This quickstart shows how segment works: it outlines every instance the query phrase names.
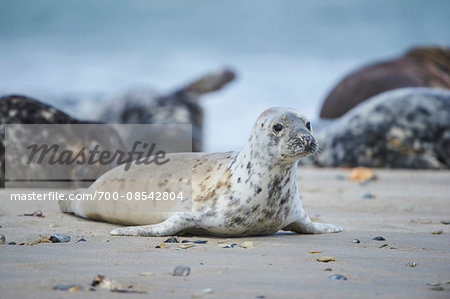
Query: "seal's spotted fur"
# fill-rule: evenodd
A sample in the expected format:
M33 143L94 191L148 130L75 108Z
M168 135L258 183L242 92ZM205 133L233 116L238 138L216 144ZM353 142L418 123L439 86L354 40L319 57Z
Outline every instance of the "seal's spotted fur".
M392 90L382 93L358 105L342 117L331 123L315 136L321 143L321 152L316 158L315 163L324 167L353 166L422 169L450 169L450 91L444 89L415 87Z
M229 236L270 235L281 229L302 233L320 233L339 232L343 229L336 225L312 222L302 207L295 182L297 163L299 159L317 151L317 143L313 137L308 120L290 108L273 108L264 112L257 120L250 138L244 149L239 152L208 154L174 154L170 156L172 163L181 167L188 161L193 162L192 181L192 190L193 204L191 212L158 214L150 213L144 214L140 211L133 210L133 203L104 202L100 204L93 202L61 202L61 209L65 212L72 212L79 216L122 223L139 223L148 225L119 228L112 231L112 235L158 236L184 233L202 233L219 236ZM167 174L167 169L149 166L135 166L126 174L116 169L109 172L92 185L88 192L106 187L108 179L121 177L122 183L130 186L140 171L155 171L170 180L177 176L177 169L172 169L173 174ZM133 190L146 191L155 186L141 185L133 185ZM106 212L105 204L116 206L107 209L114 212Z

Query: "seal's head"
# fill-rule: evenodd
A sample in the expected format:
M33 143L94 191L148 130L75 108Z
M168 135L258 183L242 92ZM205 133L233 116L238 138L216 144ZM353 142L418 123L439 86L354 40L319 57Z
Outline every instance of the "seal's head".
M272 159L279 161L284 161L289 163L294 162L300 159L316 152L318 148L318 144L312 134L312 128L309 120L291 108L272 108L263 112L257 120L253 129L251 140L252 146L257 148L258 152L266 154Z

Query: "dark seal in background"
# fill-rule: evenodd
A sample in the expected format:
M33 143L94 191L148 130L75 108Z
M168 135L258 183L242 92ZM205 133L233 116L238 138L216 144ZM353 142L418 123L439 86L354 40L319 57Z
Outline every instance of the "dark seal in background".
M395 59L369 65L349 74L330 92L321 108L320 115L321 118L336 118L341 116L358 104L382 92L398 88L409 87L433 87L450 89L450 48L446 47L418 47L412 49L402 56Z

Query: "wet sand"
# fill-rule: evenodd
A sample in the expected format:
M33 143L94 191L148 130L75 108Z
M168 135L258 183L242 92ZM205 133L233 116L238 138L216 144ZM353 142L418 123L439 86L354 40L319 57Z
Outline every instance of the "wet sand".
M439 223L450 218L450 171L376 170L379 179L364 186L348 179L349 170L334 169L300 168L297 177L304 208L315 221L339 224L346 230L339 234L316 235L303 235L281 232L271 236L229 239L226 243L253 242L255 248L220 248L217 243L223 238L180 237L180 240L207 240L208 244L199 244L187 249L176 249L176 244L160 249L154 248L167 238L113 237L108 234L116 225L85 220L59 212L57 203L50 201L10 201L8 194L19 190L0 190L0 233L6 237L6 242L28 242L56 233L68 234L71 238L70 242L61 244L43 243L32 245L0 245L0 298L83 298L92 296L110 298L150 297L159 298L358 298L449 298L450 284L445 284L450 278L450 245L449 226ZM147 294L127 294L113 293L105 289L72 292L53 290L55 284L66 283L88 286L99 272L120 283L125 288L132 284L133 289L147 291ZM171 276L172 271L178 264L191 267L191 274L186 277ZM16 216L42 209L44 217ZM337 261L326 263L315 261L323 256L333 256ZM339 273L346 276L347 280L330 280L328 276ZM427 283L441 283L442 291L430 290ZM372 241L375 236L385 237L385 241ZM375 198L365 199L364 194L373 194ZM310 250L319 250L323 253L310 254ZM360 240L359 245L351 241L356 238ZM431 234L442 229L444 234ZM87 241L76 243L82 236ZM416 263L416 267L407 266L408 263ZM333 271L324 271L328 267Z

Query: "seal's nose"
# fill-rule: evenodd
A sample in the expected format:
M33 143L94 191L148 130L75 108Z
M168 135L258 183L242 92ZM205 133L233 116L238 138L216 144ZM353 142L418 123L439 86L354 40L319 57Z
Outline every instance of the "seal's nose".
M318 144L314 137L308 132L302 132L302 134L299 134L298 138L303 146L305 151L305 152L314 153L316 152L318 148Z
M314 138L312 138L312 141L308 144L305 146L305 151L309 152L310 153L315 153L317 151L318 147L318 145Z

